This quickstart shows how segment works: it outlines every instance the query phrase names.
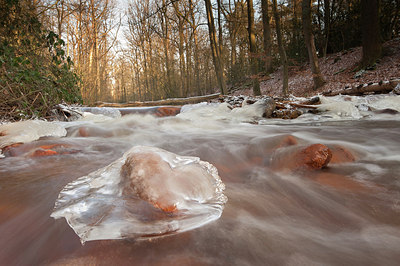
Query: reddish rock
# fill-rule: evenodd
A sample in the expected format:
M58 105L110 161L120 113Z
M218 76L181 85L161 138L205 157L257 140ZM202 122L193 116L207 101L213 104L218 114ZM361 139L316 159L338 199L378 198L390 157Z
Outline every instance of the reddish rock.
M78 131L80 136L83 137L88 137L90 136L88 131L87 127L80 127Z
M172 107L158 107L155 113L156 116L160 117L171 116L175 116L180 113L181 107L174 107L170 106Z
M114 136L114 132L111 130L93 126L83 126L78 129L79 136L84 137L112 137Z
M260 139L256 142L251 143L246 151L245 155L244 160L235 161L228 165L224 167L231 170L223 172L237 172L237 170L242 172L251 171L251 169L257 166L264 166L270 162L269 158L275 154L279 154L287 148L291 148L291 147L299 144L297 138L291 135L286 134L284 135L280 135L269 137L264 139ZM219 169L221 167L216 167ZM221 169L224 170L224 168Z
M39 150L35 150L30 156L31 157L38 157L49 156L55 155L59 154L55 151L51 150L37 149Z
M159 202L154 202L153 205L157 208L161 209L163 211L168 213L172 213L177 211L177 209L175 205L165 205Z
M19 156L34 157L50 156L57 155L73 154L78 152L81 150L69 144L63 144L57 143L53 144L37 145L39 144L34 142L32 143L28 143L24 144L20 143L11 145L3 149L3 154L4 152L5 157L15 157Z
M276 147L276 149L279 148L291 146L296 145L298 144L298 140L294 136L290 135L283 137L282 139Z
M61 144L51 144L47 145L42 145L38 147L45 150L46 150L58 148L62 148L69 147L69 145Z
M66 144L62 144L56 143L57 144L52 144L42 145L37 148L32 152L30 153L29 157L38 157L47 156L60 155L73 154L79 152L79 150L78 149L74 149L71 145Z
M298 117L303 114L300 110L294 109L285 109L281 110L274 110L273 114L272 112L272 116L273 118L290 119L294 119Z
M302 146L295 146L284 149L278 149L273 156L271 161L271 165L273 169L280 170L287 170L291 171L301 169L320 169L327 166L330 161L332 157L332 153L330 149L326 146L322 144L313 144L306 147Z
M4 155L4 156L9 157L17 156L18 152L17 153L17 148L23 144L21 143L14 143L16 144L12 144L3 148L2 151Z
M301 164L307 165L309 168L314 169L320 169L327 166L330 161L332 157L332 153L330 149L326 146L322 144L313 144L302 150L299 155L299 159L301 159Z
M145 181L152 181L148 178L144 178L151 176L155 178L158 177L161 182L161 174L166 170L171 170L167 162L163 161L159 155L150 153L144 153L142 154L136 154L128 157L121 169L121 174L130 184L125 191L124 194L128 195L132 193L132 192L137 195L142 199L150 203L155 207L166 212L173 212L177 210L174 199L171 197L171 193L165 191L159 195L157 194L153 194L151 190L148 190L149 187L153 187L154 183L145 183Z
M338 190L345 190L355 192L366 192L371 191L375 189L378 189L378 187L368 186L362 183L352 179L349 177L342 175L333 173L319 172L318 173L318 174L310 177L312 180L322 185L331 187Z
M233 160L228 163L230 164L222 164L217 162L213 162L213 164L218 170L219 175L225 180L230 180L228 181L236 182L233 177L235 176L239 176L241 180L241 176L246 173L251 171L255 167L262 165L264 158L262 157L252 157L247 160L248 161L238 160Z
M353 153L349 150L339 145L330 145L329 148L331 149L332 153L331 164L346 163L353 162L357 159L356 158Z

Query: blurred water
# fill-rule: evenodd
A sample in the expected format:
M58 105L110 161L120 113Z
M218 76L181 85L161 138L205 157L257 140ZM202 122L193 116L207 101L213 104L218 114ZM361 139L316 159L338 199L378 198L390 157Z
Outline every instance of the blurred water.
M184 116L158 118L148 115L133 115L110 119L88 120L60 124L68 130L65 138L48 137L16 147L12 155L0 160L0 265L94 265L340 265L397 265L400 260L400 124L396 115L374 119L331 121L325 119L284 122L265 120L258 124L245 123L253 119L228 119L224 117L204 119ZM54 219L50 216L60 192L68 183L94 172L120 158L132 147L138 145L156 147L184 156L194 156L214 165L226 187L224 194L229 198L220 219L193 230L159 238L88 241L83 247L79 238L64 219ZM296 138L299 146L316 143L342 146L351 151L357 160L349 163L329 165L326 169L311 171L281 172L270 169L270 161L277 147L287 140L289 135ZM33 157L34 151L55 143L62 155Z

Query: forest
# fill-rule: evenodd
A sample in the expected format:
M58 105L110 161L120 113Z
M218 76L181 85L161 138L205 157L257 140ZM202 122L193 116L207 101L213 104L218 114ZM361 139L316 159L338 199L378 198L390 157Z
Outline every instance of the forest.
M54 104L62 102L92 104L98 101L117 102L157 100L176 97L184 97L214 93L229 94L232 88L245 83L252 87L254 96L260 94L260 80L277 70L283 71L282 96L288 95L288 68L309 62L313 74L314 88L322 87L325 81L319 70L318 58L354 47L363 46L363 53L359 68L374 68L374 62L382 56L382 43L400 36L400 2L391 0L286 0L282 1L224 0L170 0L154 1L78 0L0 0L0 110L14 119L29 117L45 116Z
M400 247L400 0L46 0L0 0L0 265L342 265L399 265Z

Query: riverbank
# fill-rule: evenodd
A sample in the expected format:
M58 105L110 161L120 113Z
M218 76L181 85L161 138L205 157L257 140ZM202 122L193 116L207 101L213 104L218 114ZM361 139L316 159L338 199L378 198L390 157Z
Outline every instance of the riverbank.
M374 68L363 70L358 69L358 63L361 61L362 51L361 47L352 48L338 53L328 55L324 58L320 58L319 63L321 71L327 83L322 87L316 90L313 89L312 73L308 64L293 66L289 67L289 93L298 96L308 97L328 91L336 91L344 89L346 87L352 87L367 83L390 80L400 78L400 39L399 38L386 42L383 46L383 56L377 63ZM262 95L268 95L274 97L280 96L282 88L282 71L279 69L268 76L259 77ZM231 88L231 95L252 95L252 88L243 86Z

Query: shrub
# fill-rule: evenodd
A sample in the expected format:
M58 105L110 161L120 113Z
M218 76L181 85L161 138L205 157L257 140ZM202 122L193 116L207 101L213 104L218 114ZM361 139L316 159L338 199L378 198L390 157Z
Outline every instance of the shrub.
M66 44L54 32L45 30L39 21L33 5L30 1L16 0L0 0L0 114L3 119L17 120L38 117L49 118L49 112L55 104L62 102L73 103L82 102L79 89L79 79L73 71L73 63L70 58L66 56L63 48Z

